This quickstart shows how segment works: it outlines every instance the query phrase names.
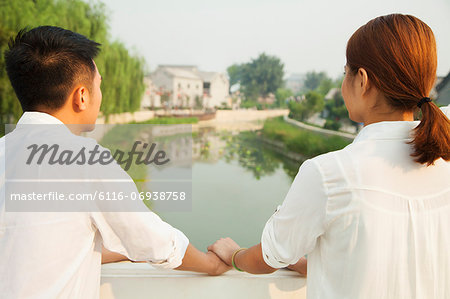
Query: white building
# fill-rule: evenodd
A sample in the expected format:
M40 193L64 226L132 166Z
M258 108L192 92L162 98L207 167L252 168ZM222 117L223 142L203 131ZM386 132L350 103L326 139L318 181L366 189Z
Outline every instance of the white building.
M149 75L144 78L145 87L146 87L143 97L141 101L141 110L147 109L151 109L155 107L160 107L162 106L161 101L161 95L158 88L154 85Z
M146 84L149 94L144 96L144 101L149 102L153 98L160 97L159 106L155 105L151 107L166 107L170 108L177 107L206 108L211 108L221 106L224 101L227 105L229 101L229 83L228 78L224 74L213 72L203 72L198 70L196 66L170 65L160 65L147 79ZM155 100L155 104L159 101Z
M203 104L205 108L212 108L221 106L225 105L226 106L231 107L231 98L229 95L229 82L228 78L225 74L216 72L207 72L199 71L200 76L203 81Z

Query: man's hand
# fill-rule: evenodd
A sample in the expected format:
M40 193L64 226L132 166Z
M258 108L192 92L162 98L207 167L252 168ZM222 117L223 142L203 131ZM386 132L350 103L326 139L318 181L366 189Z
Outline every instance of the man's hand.
M213 276L215 276L220 275L229 270L230 270L230 267L225 263L214 253L210 251L209 250L206 254L206 255L211 265L211 270L206 274Z
M290 265L287 268L294 271L298 272L301 276L306 277L307 275L307 259L304 257L302 257L296 264Z
M222 238L209 246L208 245L208 250L213 252L229 266L233 265L231 259L233 254L236 250L240 249L240 247L235 241L230 238Z
M206 273L213 276L222 274L231 268L223 262L215 253L209 251L206 253L202 252L197 249L191 244L189 244L185 253L182 263L176 270L192 271Z

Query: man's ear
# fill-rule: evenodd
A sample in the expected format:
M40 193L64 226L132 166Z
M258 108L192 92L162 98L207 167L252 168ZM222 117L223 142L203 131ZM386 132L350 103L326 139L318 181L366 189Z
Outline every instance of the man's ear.
M89 93L86 87L82 86L79 86L79 87L75 89L73 94L72 97L73 108L75 112L80 112L86 110L88 106L89 98Z

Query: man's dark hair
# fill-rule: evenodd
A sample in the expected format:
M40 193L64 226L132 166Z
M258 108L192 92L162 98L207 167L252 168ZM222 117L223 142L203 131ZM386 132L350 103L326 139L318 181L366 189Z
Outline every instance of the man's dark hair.
M62 28L51 26L41 26L30 30L22 29L9 43L9 49L5 51L6 70L14 90L20 102L23 111L30 111L40 108L56 110L62 107L76 84L83 84L91 91L95 73L95 65L93 61L99 51L100 44L93 41L80 34Z

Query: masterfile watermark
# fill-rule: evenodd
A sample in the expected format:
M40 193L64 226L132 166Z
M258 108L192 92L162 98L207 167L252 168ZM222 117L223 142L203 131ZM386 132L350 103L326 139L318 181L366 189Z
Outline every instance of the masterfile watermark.
M128 199L135 200L147 201L154 200L152 201L161 200L163 201L168 200L182 201L186 200L186 192L145 192L132 192L129 194L122 192L102 192L96 191L93 193L70 193L68 194L51 191L44 193L39 193L35 192L27 193L14 193L10 194L10 200L17 201L67 201L65 200L74 201L94 200L107 201L119 201Z
M105 149L100 150L100 146L96 144L92 150L87 150L86 147L82 147L76 154L73 150L65 149L60 152L60 146L57 144L50 145L46 144L32 144L27 147L30 153L26 162L27 165L32 164L36 155L40 152L40 154L34 163L41 165L48 154L50 153L50 156L47 161L48 165L53 165L57 164L62 165L69 165L74 164L81 165L86 164L93 165L97 163L105 165L115 162L121 165L124 164L124 169L125 171L129 170L133 161L133 157L136 156L135 164L139 165L142 164L149 165L153 163L159 166L168 163L170 159L163 150L157 150L155 153L156 143L149 144L141 141L135 141L130 151L126 152L120 150L116 150L113 155L109 150ZM137 150L138 145L142 145L143 150L141 151ZM145 159L143 157L145 153Z
M142 212L151 209L157 211L190 211L192 207L192 158L193 152L192 125L141 125L137 124L115 125L96 125L95 130L78 135L68 126L61 124L21 124L6 126L4 163L5 167L5 184L2 190L5 200L5 210L13 212L77 212L81 211Z

